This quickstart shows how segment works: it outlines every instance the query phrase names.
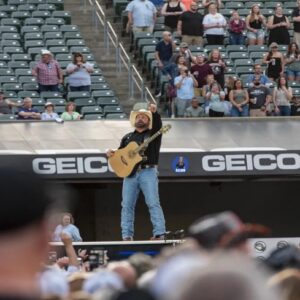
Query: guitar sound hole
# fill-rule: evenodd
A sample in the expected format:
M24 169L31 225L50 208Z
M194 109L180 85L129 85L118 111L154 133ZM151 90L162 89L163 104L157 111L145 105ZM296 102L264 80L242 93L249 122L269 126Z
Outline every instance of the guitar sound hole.
M121 156L121 160L123 163L124 164L127 166L128 164L126 160L123 156Z

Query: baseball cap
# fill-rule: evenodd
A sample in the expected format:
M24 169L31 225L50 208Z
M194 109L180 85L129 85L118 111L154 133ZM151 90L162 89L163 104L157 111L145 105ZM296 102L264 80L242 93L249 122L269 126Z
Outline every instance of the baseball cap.
M51 106L54 107L54 104L51 102L46 102L45 107Z
M181 42L183 43L180 43L179 47L182 48L188 48L188 44L185 42Z

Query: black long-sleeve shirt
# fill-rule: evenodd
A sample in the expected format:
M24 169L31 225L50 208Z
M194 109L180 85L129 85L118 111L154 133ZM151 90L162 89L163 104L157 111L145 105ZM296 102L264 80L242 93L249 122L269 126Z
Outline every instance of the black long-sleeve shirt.
M144 142L144 140L156 133L162 127L162 123L160 115L156 112L152 114L152 128L151 130L147 129L141 133L136 131L136 130L132 132L127 134L122 138L119 149L126 147L130 142L134 141L138 143L139 145ZM160 147L161 145L161 140L162 136L160 135L150 143L144 153L145 158L142 162L141 164L143 165L147 164L148 165L158 165Z

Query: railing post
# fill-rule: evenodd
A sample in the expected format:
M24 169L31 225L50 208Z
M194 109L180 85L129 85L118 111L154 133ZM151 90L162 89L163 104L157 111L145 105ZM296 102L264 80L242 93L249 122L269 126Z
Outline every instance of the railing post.
M134 90L133 73L133 68L131 62L129 62L128 75L128 82L129 98L132 99L134 95Z
M116 46L116 72L119 73L121 72L121 58L120 56L121 54L119 41L117 39Z
M146 94L144 80L141 82L141 99L142 101L146 101Z
M109 38L108 25L106 19L104 22L104 29L103 27L104 33L104 44L106 49L106 53L108 56L109 52Z

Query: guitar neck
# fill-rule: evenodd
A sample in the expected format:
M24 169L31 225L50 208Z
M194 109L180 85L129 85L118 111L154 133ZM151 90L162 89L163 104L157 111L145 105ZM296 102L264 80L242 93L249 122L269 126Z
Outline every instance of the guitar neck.
M160 135L162 134L162 130L161 129L158 131L150 137L145 140L141 145L136 148L134 152L137 153L139 152L149 145L149 143L150 143Z

